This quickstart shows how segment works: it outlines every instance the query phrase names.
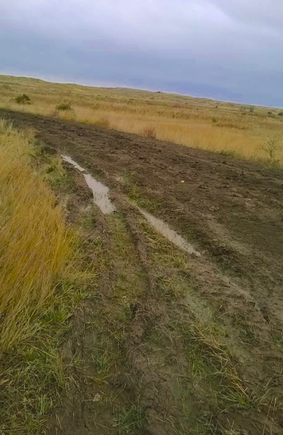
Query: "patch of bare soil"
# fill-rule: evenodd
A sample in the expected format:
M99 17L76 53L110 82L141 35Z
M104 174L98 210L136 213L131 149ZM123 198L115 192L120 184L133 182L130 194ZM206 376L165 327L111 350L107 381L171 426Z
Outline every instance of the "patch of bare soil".
M81 175L66 164L68 175L73 181L66 197L66 212L73 225L83 227L88 260L97 264L100 284L93 299L85 301L75 314L72 329L62 350L65 365L70 365L70 381L62 394L61 401L48 422L47 434L210 434L283 434L283 337L282 333L283 265L283 171L267 168L206 152L91 126L21 113L0 110L0 116L11 119L18 128L34 127L45 148L68 155L109 187L117 212L106 217L92 204L91 195ZM142 207L170 225L201 253L200 258L181 251L152 229L137 207ZM101 255L93 259L92 244L101 246Z

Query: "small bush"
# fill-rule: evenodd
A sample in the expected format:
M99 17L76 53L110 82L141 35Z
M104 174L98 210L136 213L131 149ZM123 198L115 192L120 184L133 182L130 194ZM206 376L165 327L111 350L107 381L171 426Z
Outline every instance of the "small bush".
M56 108L57 110L62 111L72 110L72 107L70 103L62 103L56 106Z
M15 98L15 100L17 103L18 104L30 104L31 100L30 99L26 94L22 94Z
M283 112L279 112L278 115L279 116L283 116Z
M282 148L282 146L279 139L277 138L273 138L273 139L268 140L266 144L262 146L263 151L265 151L268 155L270 163L274 164L278 164L280 161L279 157L278 159L278 154Z
M155 127L149 126L148 126L143 129L143 135L148 138L156 138L156 131Z

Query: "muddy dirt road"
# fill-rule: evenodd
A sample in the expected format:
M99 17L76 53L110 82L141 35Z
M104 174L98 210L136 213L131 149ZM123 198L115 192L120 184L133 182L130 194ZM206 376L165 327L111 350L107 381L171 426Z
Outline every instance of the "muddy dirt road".
M110 196L117 211L107 217L94 207L96 226L89 237L100 237L108 261L101 274L100 301L84 307L76 325L75 346L70 336L68 346L76 353L79 347L83 348L84 371L76 374L79 388L62 394L62 403L49 422L49 433L76 434L176 434L218 433L229 434L283 434L283 334L283 170L271 169L219 155L87 125L21 113L0 110L0 117L10 119L17 128L35 128L47 152L57 152L69 156L110 189ZM98 314L105 319L115 318L116 305L130 311L122 322L124 334L118 345L123 359L112 366L110 380L95 387L86 380L97 370L91 367L89 345L95 333L95 327L85 328ZM168 224L200 253L200 257L182 252L155 232L139 211L140 207ZM66 169L78 188L69 194L71 211L76 215L78 210L89 206L91 197L80 173L65 162ZM100 397L107 397L118 390L127 411L109 426L116 400L100 403ZM110 328L108 339L121 324L118 316ZM117 296L117 287L125 289ZM98 399L90 402L85 396Z

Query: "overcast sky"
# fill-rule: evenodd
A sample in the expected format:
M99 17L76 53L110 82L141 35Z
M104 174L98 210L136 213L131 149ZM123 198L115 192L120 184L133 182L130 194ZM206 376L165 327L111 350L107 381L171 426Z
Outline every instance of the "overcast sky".
M84 84L112 86L126 86L145 89L166 91L253 104L283 106L283 0L0 0L0 73L31 76L58 81L74 82Z

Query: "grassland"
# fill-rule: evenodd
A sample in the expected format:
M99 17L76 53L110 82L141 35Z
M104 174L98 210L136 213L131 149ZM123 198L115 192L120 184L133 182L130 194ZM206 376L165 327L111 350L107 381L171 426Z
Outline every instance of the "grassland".
M167 434L194 435L273 435L282 433L283 386L282 379L282 236L283 232L282 201L283 174L281 168L270 168L235 159L149 139L164 132L159 126L165 124L170 134L184 125L201 135L207 125L207 139L218 131L236 135L240 142L257 136L259 152L249 155L228 146L214 150L224 154L235 155L279 166L280 162L280 138L282 123L278 110L251 108L177 96L116 89L101 89L51 84L35 80L1 77L1 106L15 110L1 110L0 137L0 284L1 333L0 374L0 433L29 435L80 434L121 435ZM105 216L96 205L82 173L61 160L60 154L70 155L92 175L107 185L117 211ZM179 249L152 227L141 212L140 207L165 221L200 252L200 256L191 255ZM99 124L114 130L63 121L59 118L82 120L87 124ZM141 136L130 135L115 131L130 128ZM233 126L238 118L246 120L240 129ZM27 94L18 104L14 98ZM223 114L214 119L216 111ZM34 116L30 112L47 116Z
M97 124L117 130L135 133L197 148L213 151L246 159L257 160L281 166L283 155L283 117L279 114L283 111L279 109L242 105L237 104L156 92L151 92L117 88L99 88L82 86L71 84L55 84L35 79L0 76L0 107L84 122ZM30 99L30 104L18 104L15 99L25 93Z

